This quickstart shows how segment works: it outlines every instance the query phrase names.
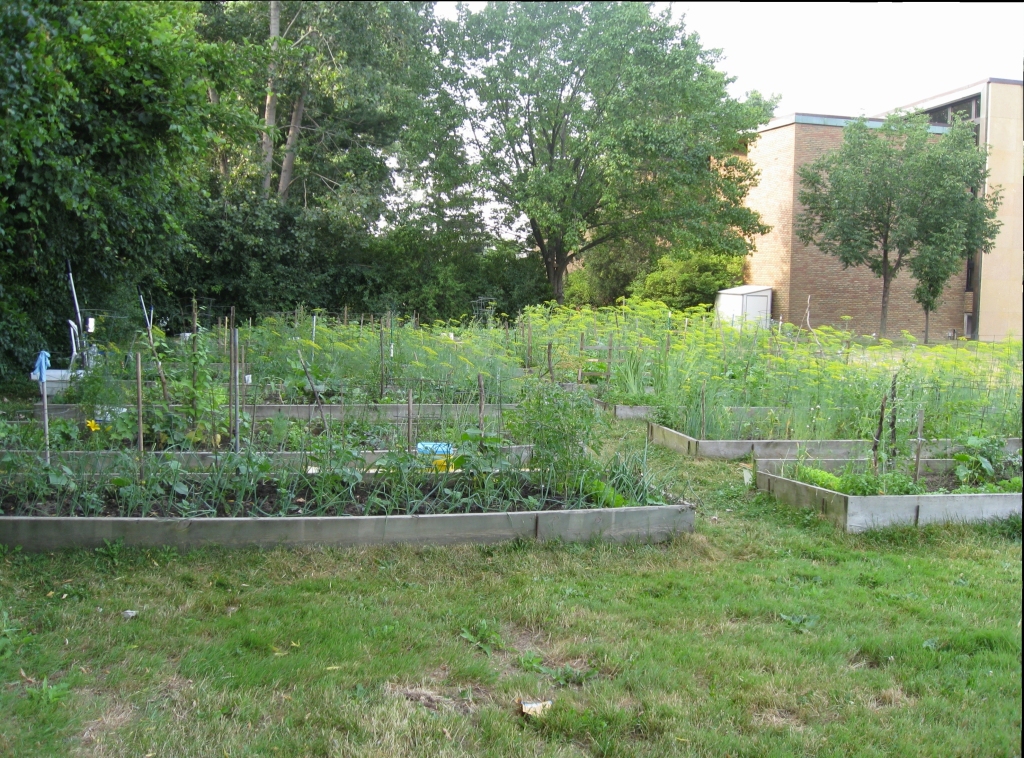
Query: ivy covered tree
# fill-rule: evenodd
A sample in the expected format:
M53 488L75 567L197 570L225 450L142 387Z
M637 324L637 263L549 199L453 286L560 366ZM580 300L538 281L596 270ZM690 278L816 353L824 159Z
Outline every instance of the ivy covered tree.
M797 224L799 239L840 260L844 268L864 265L883 281L879 336L886 334L891 283L906 266L919 281L915 296L927 315L934 309L946 283L964 261L977 252L990 252L1001 224L995 218L1000 202L999 191L981 194L987 175L985 149L977 147L972 123L958 121L937 140L930 134L927 116L896 113L874 128L861 118L845 127L842 146L800 169L799 201L804 207Z
M571 3L491 3L475 14L465 10L439 37L447 81L442 90L465 108L465 130L479 186L503 210L502 224L521 226L539 251L556 298L561 302L566 269L589 250L618 239L746 254L753 235L767 232L756 213L742 204L756 173L739 155L774 108L755 93L742 102L727 95L728 77L714 68L719 54L701 47L698 37L643 3Z

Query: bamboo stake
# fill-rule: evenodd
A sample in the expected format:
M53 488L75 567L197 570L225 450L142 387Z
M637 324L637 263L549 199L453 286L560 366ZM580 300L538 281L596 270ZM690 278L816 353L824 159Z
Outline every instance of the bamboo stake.
M917 419L917 428L916 451L914 482L918 482L921 471L921 460L923 441L924 407L918 408Z

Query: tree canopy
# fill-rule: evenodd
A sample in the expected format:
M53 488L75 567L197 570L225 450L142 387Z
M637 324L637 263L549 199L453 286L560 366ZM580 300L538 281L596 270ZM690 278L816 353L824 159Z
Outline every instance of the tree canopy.
M796 224L800 240L838 258L845 267L866 265L883 283L879 336L885 336L891 283L906 266L919 281L915 296L927 313L934 309L944 286L963 261L977 252L990 252L1000 225L994 218L1000 202L998 191L983 195L987 175L985 149L977 147L974 129L970 122L957 121L940 138L930 134L927 116L895 113L877 127L860 118L845 127L842 146L800 169L799 202L804 206Z
M465 108L465 131L481 188L502 207L507 225L524 219L529 238L539 251L556 297L561 300L564 275L569 265L588 250L617 239L669 242L691 248L746 254L753 235L767 231L756 213L742 204L756 176L749 163L738 156L774 107L755 93L742 103L727 95L728 78L714 68L718 52L702 49L698 37L644 3L493 3L478 13L464 11L444 36L447 88Z
M218 67L228 69L217 47L205 44L195 33L195 8L184 4L104 3L64 3L21 0L0 5L0 104L0 367L14 359L24 366L32 352L61 330L70 310L64 271L70 263L81 287L100 294L124 280L143 282L186 245L181 223L194 199L195 161L217 137L214 129L224 120L224 109L206 100L207 82Z
M0 10L0 376L29 369L34 351L47 347L59 362L73 310L66 274L71 267L82 308L141 322L136 289L141 288L167 330L186 329L195 297L210 318L234 306L243 317L306 305L313 308L417 311L422 319L460 317L482 296L507 313L561 293L567 267L589 251L607 264L602 294L609 298L652 266L658 250L683 249L704 254L743 255L764 225L743 203L756 174L740 154L773 107L755 93L742 102L728 96L716 51L703 49L697 36L646 5L626 3L495 3L452 22L435 19L432 3L266 1L168 3L10 0Z

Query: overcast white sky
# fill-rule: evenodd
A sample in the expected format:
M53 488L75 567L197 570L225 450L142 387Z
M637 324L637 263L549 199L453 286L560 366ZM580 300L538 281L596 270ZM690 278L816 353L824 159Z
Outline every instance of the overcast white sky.
M705 48L721 48L724 57L717 67L736 79L730 90L737 97L751 90L782 96L775 115L797 112L839 115L874 115L990 77L1021 80L1024 61L1024 3L986 3L964 4L940 3L869 4L711 3L670 3L674 17L684 16L688 31L697 31ZM438 2L437 15L454 18L455 3ZM472 2L470 9L484 4Z

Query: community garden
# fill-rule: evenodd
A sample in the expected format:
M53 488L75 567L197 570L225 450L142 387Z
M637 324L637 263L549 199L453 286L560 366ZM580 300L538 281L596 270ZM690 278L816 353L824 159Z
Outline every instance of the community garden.
M1020 492L1021 342L927 345L866 339L832 329L722 324L703 308L674 313L658 302L628 301L600 310L545 306L527 308L518 320L472 319L424 324L394 316L292 312L242 325L212 318L184 335L167 335L149 323L126 339L106 340L102 318L70 381L32 409L5 413L0 425L4 512L12 515L185 517L391 515L559 510L665 504L665 495L647 471L645 454L600 456L609 417L596 411L597 403L642 405L657 430L703 446L704 456L800 460L799 479L882 494ZM834 471L845 461L846 485L833 472L812 473L819 457ZM739 445L731 455L714 456L715 441Z
M198 314L193 333L167 336L155 326L107 340L100 320L86 350L87 367L47 397L45 433L41 398L6 404L0 430L3 622L0 667L9 683L0 696L14 717L0 734L2 750L19 755L221 754L438 755L537 755L884 754L1011 754L1019 733L1020 501L1020 344L879 342L825 329L720 325L704 308L675 313L655 302L628 301L612 309L530 308L516 321L473 319L426 324L393 316L291 312L238 326ZM600 405L644 404L651 419L680 427L703 443L722 437L777 443L858 443L856 454L716 461L650 444L653 421L617 419ZM974 524L921 514L853 529L856 498L927 493L1014 499ZM281 524L310 521L306 538L234 539L180 540L199 523ZM19 520L57 524L79 549L49 553L10 526ZM557 531L538 515L621 513L617 521ZM830 507L786 499L780 478L828 493ZM106 522L184 525L150 536L80 526ZM359 542L326 522L358 523L368 518L391 522ZM456 520L437 530L429 518L502 518L511 531ZM672 522L628 521L624 515L675 508ZM840 519L833 498L848 498Z

